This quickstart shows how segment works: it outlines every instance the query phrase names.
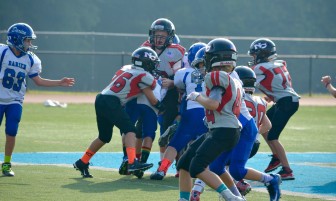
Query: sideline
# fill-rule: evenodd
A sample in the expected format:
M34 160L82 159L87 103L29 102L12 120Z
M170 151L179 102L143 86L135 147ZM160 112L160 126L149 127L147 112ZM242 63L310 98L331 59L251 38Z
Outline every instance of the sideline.
M295 175L296 179L291 181L283 181L281 187L283 193L286 194L311 198L318 198L328 200L336 200L336 152L330 153L315 153L288 153L288 157ZM13 153L13 165L54 165L72 167L72 163L82 156L82 152L33 152L29 153ZM122 152L116 152L112 153L104 152L99 152L91 161L92 165L89 169L100 169L108 171L114 171L118 169L122 159ZM247 166L259 170L263 170L269 161L268 153L263 153L261 152L247 162ZM158 169L159 153L156 152L152 152L147 162L155 164L147 173L148 174ZM251 182L253 189L257 191L266 192L264 186L258 182ZM173 176L176 171L174 164L169 170L167 176ZM3 153L0 153L0 158L3 158ZM113 160L105 160L108 158Z

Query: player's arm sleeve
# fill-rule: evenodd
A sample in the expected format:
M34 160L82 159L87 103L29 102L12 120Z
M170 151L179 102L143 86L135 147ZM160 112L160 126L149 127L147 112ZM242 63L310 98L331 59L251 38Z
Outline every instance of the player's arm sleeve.
M139 82L139 85L140 89L143 89L149 86L152 90L154 90L156 86L156 84L157 84L155 79L151 74L147 73L142 77L141 82Z
M42 71L42 68L41 61L34 53L32 56L31 54L31 58L32 66L29 72L28 73L28 77L31 78L38 76Z
M185 90L185 85L183 81L184 73L182 70L178 70L175 75L174 80L174 86L175 86L180 89Z
M209 97L206 97L201 95L196 98L197 102L201 104L204 107L209 110L215 111L216 110L219 108L222 97L223 92L223 88L219 87L214 87L210 92Z

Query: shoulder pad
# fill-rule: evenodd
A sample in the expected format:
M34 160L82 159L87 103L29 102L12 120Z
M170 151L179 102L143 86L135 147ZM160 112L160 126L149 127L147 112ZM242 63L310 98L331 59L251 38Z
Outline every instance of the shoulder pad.
M225 90L229 84L230 80L230 78L229 74L223 71L212 71L214 72L207 73L205 76L205 83L207 88L211 90L214 87L218 87L216 86L223 87Z
M275 60L274 63L278 64L282 64L282 65L286 66L286 61L282 60Z
M9 45L2 44L0 42L0 49L3 50L10 47L7 46Z
M151 45L149 41L150 40L147 40L140 46L151 47Z
M29 51L26 53L33 57L36 55L32 52L30 51Z
M185 52L185 48L182 46L178 44L172 44L167 47L169 48L176 49L180 51L183 56L184 56Z

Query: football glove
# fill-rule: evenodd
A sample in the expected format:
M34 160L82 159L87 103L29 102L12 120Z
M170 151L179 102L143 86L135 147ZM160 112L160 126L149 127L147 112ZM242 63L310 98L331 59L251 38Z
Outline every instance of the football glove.
M167 146L171 139L174 135L177 129L178 125L178 124L175 123L173 124L167 128L167 129L160 137L158 141L158 143L160 147L164 147Z
M200 93L198 92L191 92L187 97L186 99L189 100L195 101L198 96L200 96Z

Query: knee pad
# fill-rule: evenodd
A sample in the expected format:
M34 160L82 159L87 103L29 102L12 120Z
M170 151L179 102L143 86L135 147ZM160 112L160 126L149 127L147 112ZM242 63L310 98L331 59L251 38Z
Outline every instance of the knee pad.
M230 170L230 175L237 181L239 181L245 177L247 173L247 169L243 166L230 165L229 172Z
M176 169L178 170L183 169L189 172L190 163L192 158L192 154L188 153L188 151L186 151L186 152L182 154L177 163Z
M225 174L225 165L223 164L215 166L212 167L210 164L210 167L209 167L211 171L218 175L219 176L223 174L224 172Z
M5 131L7 135L12 136L10 137L15 137L17 135L18 127L6 127Z
M260 146L260 144L259 140L256 140L253 145L249 158L251 158L257 153Z
M105 143L109 143L111 141L112 137L112 135L108 136L104 135L106 136L99 135L98 137L101 141Z
M202 160L197 159L193 158L190 164L190 175L192 178L196 178L197 175L204 171L207 167L207 165L205 165L202 161Z
M15 137L17 135L19 124L20 121L15 120L9 121L11 120L5 120L7 121L6 124L5 133L10 136Z
M216 160L214 161L209 165L209 169L213 172L219 176L223 174L225 171L225 163L220 162Z
M279 135L281 134L274 134L274 132L270 133L269 131L267 138L268 141L277 140L279 139Z
M142 137L143 132L141 131L143 131L142 128L142 122L137 121L136 125L135 126L136 130L135 135L136 133L136 138L138 139L142 139L143 135Z
M22 112L22 106L18 104L11 104L7 106L5 106L7 109L5 116L6 116L5 133L10 136L15 137L17 134L19 126L19 124L21 120Z

